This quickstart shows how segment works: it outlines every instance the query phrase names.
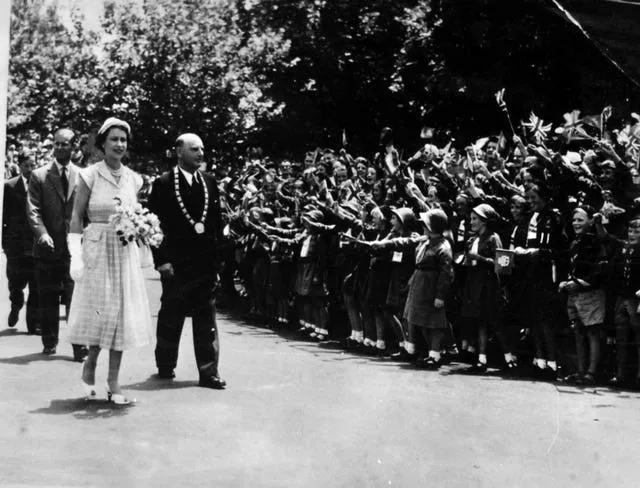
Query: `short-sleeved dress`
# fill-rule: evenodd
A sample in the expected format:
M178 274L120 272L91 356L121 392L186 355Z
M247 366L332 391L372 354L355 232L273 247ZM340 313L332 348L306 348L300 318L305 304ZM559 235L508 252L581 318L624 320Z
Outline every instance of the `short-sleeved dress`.
M151 318L145 282L141 266L141 252L136 244L122 245L108 218L115 213L116 196L129 205L137 202L137 193L142 185L142 177L124 166L119 183L114 178L103 160L81 171L79 176L91 190L87 211L89 224L83 231L83 250L84 272L82 277L75 285L69 316L69 331L68 340L72 343L120 351L149 344L151 337Z

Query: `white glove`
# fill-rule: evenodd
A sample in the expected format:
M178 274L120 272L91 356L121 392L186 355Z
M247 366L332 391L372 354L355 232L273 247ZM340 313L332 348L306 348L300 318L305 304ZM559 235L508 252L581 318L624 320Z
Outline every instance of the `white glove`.
M84 264L82 254L81 234L70 233L67 237L68 246L71 258L70 267L70 277L76 282L82 278L84 271Z

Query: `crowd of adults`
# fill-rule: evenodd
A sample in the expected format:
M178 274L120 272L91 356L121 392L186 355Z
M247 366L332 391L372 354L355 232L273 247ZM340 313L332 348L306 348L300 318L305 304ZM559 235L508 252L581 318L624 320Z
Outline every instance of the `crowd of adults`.
M482 374L493 364L511 373L584 384L607 381L610 385L640 388L640 321L638 313L640 284L640 211L637 173L640 124L634 117L615 131L589 120L565 117L566 123L553 132L541 122L523 126L518 135L485 137L464 148L441 138L437 131L423 130L424 146L409 158L395 145L392 129L384 128L372 156L351 154L349 148L313 150L304 155L304 161L272 160L255 151L239 164L215 167L225 224L220 291L222 300L246 293L252 319L265 326L294 329L313 340L389 360L408 361L432 371L449 361L469 362L468 373ZM80 167L91 162L80 143L71 157ZM8 158L7 172L12 171L12 158ZM38 147L46 155L46 140ZM10 154L21 148L9 147Z

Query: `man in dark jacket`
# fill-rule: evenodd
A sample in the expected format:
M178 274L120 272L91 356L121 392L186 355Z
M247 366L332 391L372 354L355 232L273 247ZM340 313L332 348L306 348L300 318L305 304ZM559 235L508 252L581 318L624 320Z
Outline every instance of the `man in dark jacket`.
M30 175L36 165L35 155L31 151L23 150L17 156L20 174L6 181L4 186L2 247L7 259L7 266L6 270L10 296L11 308L8 319L8 326L13 328L17 324L20 311L24 304L24 289L29 285L29 290L26 313L27 330L29 334L39 334L37 291L35 279L33 248L33 234L29 226L27 218L27 193Z
M148 201L148 208L159 217L165 237L161 246L153 251L156 268L160 273L163 290L157 326L157 342L155 356L160 378L170 379L174 377L174 369L177 363L180 338L185 317L192 317L194 347L199 374L199 386L223 390L226 384L218 375L219 339L215 317L216 310L214 293L218 282L219 260L218 248L222 242L222 224L217 184L213 176L198 170L205 156L202 140L195 134L183 134L175 141L178 165L155 180Z

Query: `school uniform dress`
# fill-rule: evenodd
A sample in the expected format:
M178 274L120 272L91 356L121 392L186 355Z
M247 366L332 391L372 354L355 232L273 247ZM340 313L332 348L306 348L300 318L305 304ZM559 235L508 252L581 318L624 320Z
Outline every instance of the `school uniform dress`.
M635 294L640 288L640 246L634 246L622 242L611 259L609 269L609 281L612 292L616 297L614 309L614 323L619 332L629 330L633 330L636 334L640 334L640 315L638 311L640 300Z
M409 287L408 284L415 267L415 247L411 247L406 249L393 251L391 253L391 258L389 280L385 302L386 307L394 311L403 310L406 302Z
M137 203L137 194L142 185L142 177L125 167L118 182L111 174L105 162L100 162L80 171L80 177L91 191L87 209L88 224L83 232L82 255L85 269L82 277L75 285L69 316L69 330L68 339L71 343L121 351L147 345L151 339L151 316L142 265L140 249L134 242L124 246L109 219L116 211L115 198L119 198L126 206Z
M372 251L369 261L369 271L367 277L367 284L365 294L365 303L370 307L374 309L379 309L384 307L388 291L390 271L391 271L391 253L387 250L382 249Z
M304 237L298 250L297 265L294 287L295 292L299 297L316 298L323 298L327 296L328 292L326 272L326 261L327 243L326 236L318 234L309 234Z
M514 256L514 265L511 271L511 275L502 276L501 279L505 286L507 300L505 305L503 322L506 325L512 325L519 330L520 328L529 326L530 318L530 314L528 310L531 290L530 289L530 280L528 279L527 262L522 256ZM524 222L519 224L515 224L511 230L506 247L512 251L517 247L526 247L529 219Z
M462 300L461 316L468 319L473 319L480 322L491 324L497 324L500 320L500 315L502 307L502 295L500 281L495 271L494 264L465 257L465 263L467 268ZM496 233L486 234L473 238L468 242L467 252L472 252L483 257L494 259L496 250L503 247L501 241Z
M452 260L452 251L449 242L441 237L436 239L422 243L416 250L416 260L415 269L409 282L409 288L403 316L408 323L421 328L438 329L444 329L448 326L445 308L436 309L433 301L437 298L445 301L453 279Z

